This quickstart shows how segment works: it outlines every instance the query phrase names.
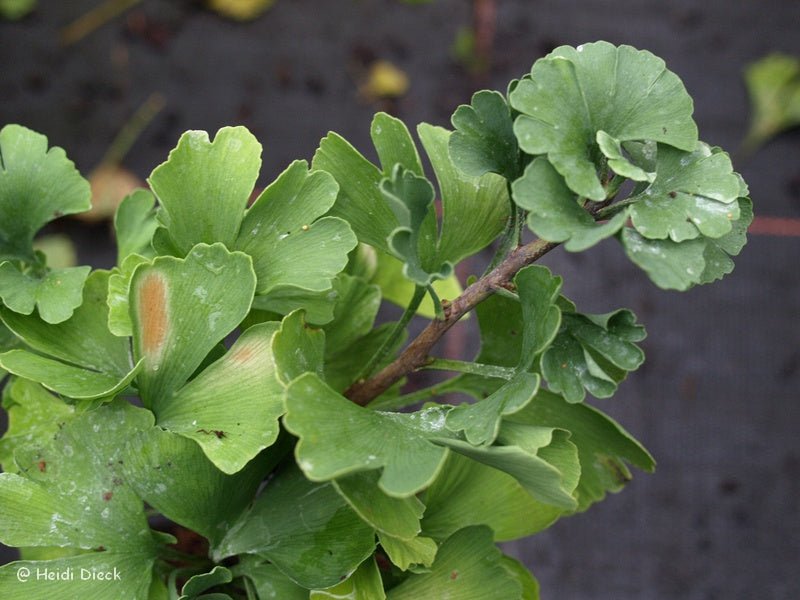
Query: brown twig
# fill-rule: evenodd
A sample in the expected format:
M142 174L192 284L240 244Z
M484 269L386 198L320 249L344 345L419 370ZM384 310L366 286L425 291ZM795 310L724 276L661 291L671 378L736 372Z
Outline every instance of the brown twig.
M559 244L538 239L513 251L492 271L471 285L447 307L443 319L435 319L416 337L394 361L368 380L354 383L344 394L356 404L364 406L385 391L398 380L426 364L429 358L429 352L438 341L460 318L493 293L497 288L507 285L520 269L534 262Z

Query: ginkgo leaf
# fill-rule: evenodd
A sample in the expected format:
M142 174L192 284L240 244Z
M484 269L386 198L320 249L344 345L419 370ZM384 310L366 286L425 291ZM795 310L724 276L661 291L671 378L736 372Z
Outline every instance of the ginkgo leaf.
M587 315L566 312L562 316L562 326L552 345L543 353L541 360L541 370L550 390L562 393L568 402L582 402L586 391L599 398L610 398L629 371L637 369L644 361L644 352L634 343L645 339L644 327L635 324L635 316L630 310L619 310L605 315Z
M231 582L233 578L231 571L224 567L218 565L208 572L195 575L188 579L181 589L181 597L177 600L222 600L217 597L223 594L210 594L211 598L207 595L199 595L216 586ZM227 598L231 597L223 595Z
M413 414L384 413L360 407L338 394L313 374L306 374L293 381L287 389L287 412L284 418L284 427L300 438L295 450L297 461L306 476L315 481L325 481L361 471L383 469L378 485L389 496L403 498L411 496L428 485L436 475L447 453L446 449L428 440L433 437L448 437L445 427L446 408L429 408ZM408 463L407 456L415 456L413 464Z
M272 290L286 286L313 291L330 290L332 278L346 266L348 253L356 246L357 241L348 224L341 219L330 217L319 218L333 206L339 187L331 175L322 171L309 171L306 161L294 161L275 181L266 188L247 211L232 249L239 250L251 256L258 280L257 291L258 295L268 295Z
M517 581L503 566L501 553L494 544L492 532L487 526L474 526L465 528L455 533L442 544L429 573L413 574L400 584L388 591L387 598L391 600L417 600L421 598L454 598L474 600L485 598L521 599L521 586Z
M143 368L136 380L144 405L156 408L182 386L196 370L210 350L243 320L251 307L256 281L250 257L240 252L230 252L220 243L212 245L197 244L185 258L159 257L152 262L139 265L133 274L130 286L130 312L133 325L133 347L135 360L143 359Z
M334 480L334 487L362 519L378 531L398 539L409 540L415 538L420 531L420 519L426 507L414 496L403 498L395 498L387 495L378 488L378 481L380 474L376 470L354 473Z
M740 216L732 225L730 232L718 238L700 237L683 241L679 243L668 239L646 239L631 228L626 228L621 231L620 239L627 255L636 265L643 269L655 284L664 289L686 290L695 285L708 283L719 279L732 272L734 265L731 257L738 255L746 242L746 231L753 219L752 202L747 198L739 198L737 202Z
M0 356L0 362L6 369L19 375L40 382L47 388L71 398L90 399L112 396L126 387L141 367L132 363L127 340L115 336L107 329L108 309L106 298L110 273L103 271L96 271L89 276L83 290L83 300L70 319L58 324L48 324L35 315L24 316L5 309L0 309L3 322L32 348L44 356L24 350L13 350Z
M46 137L19 125L11 124L0 129L0 260L20 260L35 262L32 244L36 232L50 221L61 216L89 210L91 194L88 181L83 178L61 148L57 147L48 148L48 142Z
M405 169L400 165L396 165L390 177L383 179L379 189L397 218L398 226L389 234L388 243L391 253L404 262L403 275L417 285L425 287L435 280L447 278L452 271L452 265L448 262L439 263L430 270L423 265L423 256L435 255L436 241L434 237L423 236L423 226L434 199L434 189L427 179Z
M226 533L230 524L241 516L250 503L268 469L266 457L258 457L234 475L223 473L208 459L194 442L157 426L138 432L126 441L129 445L129 454L121 468L128 483L138 496L169 519L206 537L212 545L218 543Z
M513 181L519 177L521 170L521 161L517 140L514 134L511 113L506 99L498 92L482 90L473 94L470 105L460 105L450 118L455 130L450 139L449 148L454 164L467 175L478 177L488 172L500 174L508 180Z
M455 453L450 453L439 475L425 492L424 499L426 507L422 523L423 534L442 541L465 526L486 524L493 530L496 540L501 541L518 539L545 529L565 513L565 509L536 501L513 476Z
M147 258L152 258L155 253L152 247L152 238L158 226L155 208L155 198L152 193L147 190L136 190L124 199L117 210L114 219L114 225L117 247L117 265L121 265L126 257L132 254L137 254Z
M279 428L278 419L284 412L283 387L277 377L275 359L272 347L274 336L280 326L276 321L252 326L243 333L226 353L171 396L160 399L154 407L159 426L195 441L215 466L223 472L229 474L238 472L263 449L269 446L276 440Z
M800 60L794 56L777 53L773 53L750 64L746 67L744 75L752 110L750 127L742 146L747 152L752 152L771 138L785 130L800 125Z
M240 555L238 565L240 572L244 575L253 583L259 598L287 600L308 600L309 590L298 585L291 580L272 563L253 555Z
M431 538L423 536L418 536L408 540L399 539L378 531L377 535L381 546L393 564L401 570L406 571L413 567L430 567L435 559L438 547L435 541Z
M101 569L120 572L112 588L103 580L74 581L74 591L83 597L98 600L123 594L127 598L145 600L152 575L151 569L157 554L159 542L148 526L142 502L126 482L121 468L129 454L126 446L120 442L153 425L152 413L122 402L115 402L77 416L58 430L50 441L18 449L15 457L22 475L0 473L0 499L4 508L0 520L0 538L5 543L20 546L60 546L87 549L95 552L49 561L12 563L0 569L0 593L1 597L52 598L63 594L63 584L60 592L46 578L23 581L12 575L22 566L32 569Z
M510 94L510 105L521 113L514 122L514 130L522 150L531 155L546 154L550 162L565 179L568 187L581 196L598 201L606 199L606 192L597 174L598 166L594 159L601 149L596 142L598 132L604 132L604 147L612 139L618 142L633 140L653 140L692 152L697 141L697 127L692 119L693 103L679 78L667 69L663 61L650 53L624 45L617 47L606 42L597 42L576 47L561 46L533 65L529 78L522 79Z
M76 308L80 306L83 287L90 270L89 266L73 267L54 270L38 275L21 271L9 261L0 263L0 296L5 306L22 315L31 315L36 308L41 319L49 323L60 323L70 318Z
M43 444L57 432L60 426L71 420L75 414L75 408L47 391L41 385L27 379L15 378L4 387L2 406L8 417L8 428L0 439L0 465L4 472L18 472L17 468L13 461L13 454L16 449L30 443Z
M436 262L448 262L455 264L488 246L505 229L510 213L510 203L507 190L507 182L499 175L488 173L480 177L472 177L461 172L452 161L448 148L452 133L442 128L423 123L416 129L435 173L442 205L441 231L436 252Z
M212 143L206 131L188 131L182 135L177 145L170 153L168 160L153 171L148 180L163 209L162 220L176 249L184 256L197 244L221 242L231 249L238 233L245 208L257 178L261 164L261 145L245 127L224 127L218 131Z
M658 148L655 179L645 190L628 200L633 203L629 210L632 223L641 236L652 239L669 239L679 242L701 236L719 238L730 231L733 222L739 219L739 205L735 202L739 195L739 178L733 171L729 157L726 153L714 150L704 143L699 143L693 152L686 152L662 145Z
M613 235L623 226L627 219L627 214L624 210L605 223L597 223L592 215L580 205L574 192L568 188L563 178L544 157L538 157L528 165L523 175L512 184L512 192L514 201L519 207L529 211L527 222L529 229L542 239L553 242L565 242L565 249L575 252L585 250L602 240Z
M540 429L544 427L561 429L570 433L569 441L577 448L580 465L580 478L575 492L578 502L578 510L584 510L604 497L607 491L618 492L632 477L626 462L648 472L654 471L655 463L651 455L626 431L608 416L584 403L572 404L556 394L541 389L535 400L520 411L508 417L507 422L515 426L527 426Z
M383 112L375 113L370 129L370 136L379 158L384 176L390 176L396 164L400 164L404 168L421 177L425 176L423 170L419 154L409 131L405 124L401 120Z
M268 559L294 582L308 589L326 588L338 583L347 577L375 550L374 530L359 518L333 488L331 483L315 483L308 481L296 467L292 466L275 476L257 499L250 510L230 526L226 536L213 552L215 560L243 553L256 554Z
M381 575L374 558L368 558L346 580L334 586L324 590L311 590L309 600L339 600L345 598L349 600L385 600L386 596Z
M488 397L473 404L461 404L449 412L446 419L446 424L449 429L456 432L463 431L468 442L475 445L484 445L493 443L499 431L501 418L522 409L534 396L539 386L540 379L537 374L521 372L495 392Z

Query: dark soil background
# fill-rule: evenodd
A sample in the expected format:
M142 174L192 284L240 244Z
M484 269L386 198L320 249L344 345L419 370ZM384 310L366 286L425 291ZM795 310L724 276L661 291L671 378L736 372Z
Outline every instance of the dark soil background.
M84 174L97 164L119 128L153 91L165 95L166 105L133 147L124 164L142 178L164 159L183 131L244 123L265 146L261 185L269 182L294 158L311 158L321 136L334 129L369 154L368 130L372 112L386 108L412 125L424 120L446 126L453 109L480 87L502 88L553 47L603 39L651 50L682 78L694 100L702 139L734 151L747 128L748 101L741 77L743 66L775 50L800 55L800 3L788 0L671 0L498 0L492 68L483 78L467 74L449 53L458 29L471 24L472 3L465 0L438 0L426 6L408 6L392 0L280 0L261 19L244 25L226 21L190 2L148 0L66 50L58 46L58 29L99 2L95 0L41 1L38 11L19 23L0 23L0 125L16 121L48 135L51 144L64 147ZM637 474L626 490L578 516L563 520L544 533L505 547L529 566L542 583L543 597L573 600L694 599L800 599L800 404L800 237L753 235L733 274L720 283L679 294L656 290L612 242L580 256L557 250L544 261L566 279L566 292L588 313L630 306L648 327L647 364L631 376L613 400L598 402L646 444L660 464L655 476ZM748 180L758 216L800 218L800 132L782 135L738 167ZM409 74L409 93L392 102L366 102L356 90L366 66L374 59L387 59ZM61 226L81 240L81 261L109 267L114 257L107 226ZM15 556L0 547L2 563Z

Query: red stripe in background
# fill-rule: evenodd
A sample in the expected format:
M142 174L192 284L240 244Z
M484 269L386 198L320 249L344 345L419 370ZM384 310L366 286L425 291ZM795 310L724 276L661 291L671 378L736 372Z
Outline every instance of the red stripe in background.
M748 233L755 235L762 235L786 237L800 237L800 218L766 217L756 216L748 229Z

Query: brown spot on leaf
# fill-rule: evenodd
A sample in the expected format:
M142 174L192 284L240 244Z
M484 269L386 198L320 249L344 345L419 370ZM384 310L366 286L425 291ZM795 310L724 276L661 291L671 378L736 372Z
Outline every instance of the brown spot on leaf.
M453 570L450 574L450 578L451 580L455 580L458 578L459 574L457 570Z
M46 471L46 461L42 460L37 463L38 470L43 473Z
M670 190L669 195L671 198L676 198L677 194L675 191L671 191Z
M256 355L253 345L247 344L243 344L232 350L230 357L231 361L237 364L244 364L251 360Z
M104 492L102 496L103 500L107 502L111 500L113 496L113 492L109 491L105 492Z
M158 358L166 340L169 324L167 300L167 284L159 273L152 273L145 275L139 285L138 304L141 332L141 352L151 359Z

